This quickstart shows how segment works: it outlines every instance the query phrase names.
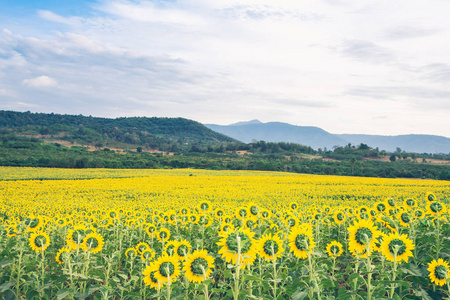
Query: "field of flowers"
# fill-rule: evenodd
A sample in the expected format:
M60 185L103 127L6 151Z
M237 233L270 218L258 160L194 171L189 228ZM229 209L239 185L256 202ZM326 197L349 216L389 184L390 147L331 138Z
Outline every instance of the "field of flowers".
M0 167L0 299L450 299L450 234L449 217L450 183L446 181L319 176L269 172L180 170L72 170Z

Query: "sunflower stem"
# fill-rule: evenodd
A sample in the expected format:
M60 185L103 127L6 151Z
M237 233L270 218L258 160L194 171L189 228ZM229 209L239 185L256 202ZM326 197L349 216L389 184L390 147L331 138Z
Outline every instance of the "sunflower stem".
M393 297L395 290L395 286L394 281L396 280L397 266L397 257L398 249L399 249L397 245L396 246L394 249L394 266L392 280L393 283L392 284L390 294L390 298L394 298Z
M273 244L271 244L272 256L273 270L274 288L274 299L277 299L277 275L276 262L276 258Z

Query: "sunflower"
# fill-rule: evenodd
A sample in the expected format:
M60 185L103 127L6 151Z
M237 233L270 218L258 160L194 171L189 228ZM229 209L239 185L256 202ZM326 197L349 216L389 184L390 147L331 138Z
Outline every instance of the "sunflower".
M234 226L232 224L228 223L224 223L220 228L220 232L228 232L229 230L233 230L234 228Z
M216 209L214 213L215 217L219 218L219 219L223 217L224 216L224 212L223 209Z
M163 254L163 256L159 257L155 262L156 267L157 271L154 275L154 276L158 281L167 283L169 279L172 282L176 281L177 278L180 274L180 263L176 257Z
M398 214L398 218L400 223L403 227L409 227L411 223L412 220L410 215L409 213L405 211Z
M245 228L247 228L251 230L255 228L256 224L256 218L255 220L253 216L252 216L249 218L245 219L244 224L243 224Z
M33 232L37 231L44 225L44 221L42 217L38 216L36 217L32 216L25 219L24 224L26 225L28 233L29 232Z
M136 249L137 248L128 248L125 252L126 257L130 259L132 259L136 258L136 257L138 253Z
M212 206L210 201L206 200L201 200L203 201L200 201L197 208L200 213L204 213L204 214L208 213L212 210Z
M261 215L263 219L267 219L270 218L271 214L271 212L269 210L265 209L263 209L260 213L260 217Z
M141 255L145 250L150 249L150 247L147 243L143 242L141 242L137 244L135 248L139 255Z
M45 251L50 244L50 238L48 234L44 232L40 232L38 231L32 233L29 239L29 244L34 251L38 253L41 251Z
M336 241L331 241L333 242L328 243L326 249L327 252L330 257L339 257L343 252L343 247L341 243Z
M373 222L369 220L363 220L356 222L352 225L348 227L349 235L349 248L350 252L354 255L359 255L365 251L369 245L369 255L371 250L375 249L375 243L376 239L381 233L375 226Z
M436 201L436 197L433 193L429 192L428 192L425 197L428 202L431 202Z
M70 248L66 247L62 247L64 248L59 249L55 257L55 261L59 263L57 264L63 264L69 255L70 253Z
M142 261L150 261L154 259L155 257L155 251L153 249L149 248L147 249L146 249L142 252L141 257Z
M374 208L377 212L382 213L387 209L385 208L387 208L385 203L381 202L377 202L379 203L375 203Z
M338 211L334 213L333 218L336 224L341 225L345 222L345 218L346 218L345 214L341 211Z
M176 254L175 249L177 246L178 242L173 240L171 240L166 243L164 247L164 253L170 256L177 256L177 252Z
M153 238L155 235L157 231L157 230L155 226L156 225L151 224L147 224L147 226L145 230L147 234L148 236L149 234L149 237Z
M424 211L421 209L419 208L415 210L413 215L415 216L413 217L420 219L424 217L425 215Z
M238 219L243 219L247 217L249 213L246 207L238 207L235 212L237 220Z
M285 221L285 226L288 228L292 228L298 225L299 223L299 222L298 218L293 215L290 215L290 214L286 216Z
M169 230L165 228L161 228L157 234L157 236L158 240L162 242L166 242L170 237L170 232Z
M391 208L395 208L396 206L395 200L392 198L387 198L385 201L385 203L388 209Z
M82 225L77 225L72 229L71 229L67 232L66 241L66 242L69 247L70 248L75 250L81 246L83 242L85 237L88 233L87 234L88 229L86 226Z
M251 232L248 228L242 228L229 231L223 234L223 236L217 244L220 248L218 252L228 263L236 264L238 260L238 248L240 244L241 250L241 256L239 260L242 269L249 265L253 264L256 257L255 248L256 242L252 239L255 233Z
M199 220L199 217L195 214L190 214L189 217L189 221L193 224L197 224Z
M308 256L308 251L310 254L315 246L314 239L312 235L312 231L309 227L305 226L299 226L292 230L288 237L288 240L290 248L290 252L293 252L294 256L304 259Z
M158 281L158 280L155 276L158 270L157 266L156 266L155 262L145 267L147 268L143 271L144 278L143 279L144 283L148 286L150 286L157 290L158 290L166 283L164 282Z
M190 252L190 250L192 247L192 245L186 240L183 240L179 241L174 249L175 252L177 256L181 259L185 259Z
M387 260L393 262L395 261L395 251L397 251L396 257L396 261L399 262L403 261L408 262L408 257L413 257L412 251L415 247L412 240L408 238L406 234L399 235L398 233L392 233L382 239L384 240L381 243L380 250Z
M417 207L417 203L414 199L410 198L406 198L408 199L405 199L403 203L405 205L403 206L410 209L416 207Z
M192 254L187 257L185 264L183 268L186 277L190 282L199 283L203 282L205 280L213 273L212 269L214 268L214 258L208 255L207 250L195 250Z
M294 210L298 209L298 205L297 202L291 202L289 205L289 207L290 209L296 211Z
M427 204L427 212L431 215L435 217L435 216L444 214L446 212L446 208L444 203L441 203L437 201L432 201Z
M97 233L93 232L85 236L82 246L84 248L92 253L97 253L101 251L103 247L104 243L103 237Z
M428 269L426 269L430 272L428 276L430 277L432 283L435 283L436 285L443 286L450 277L450 272L449 263L441 259L436 260L438 261L434 260L428 264Z
M282 247L283 243L280 238L276 235L268 234L264 234L261 238L257 243L258 254L262 257L267 261L272 261L270 260L276 259L284 252L284 248Z
M251 216L256 217L260 216L259 215L259 210L258 206L254 203L249 203L247 207L248 207L248 212L249 212Z

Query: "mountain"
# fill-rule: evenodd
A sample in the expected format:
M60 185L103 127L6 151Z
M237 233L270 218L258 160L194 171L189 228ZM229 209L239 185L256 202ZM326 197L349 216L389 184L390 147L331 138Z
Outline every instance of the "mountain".
M254 140L263 140L269 142L288 142L302 144L317 149L327 147L331 149L334 145L343 145L347 144L347 141L339 137L329 133L324 130L317 127L305 126L298 126L285 123L277 122L262 123L256 120L254 120L249 122L237 123L229 125L223 125L205 124L205 126L215 131L226 135L243 142L248 143L252 142Z
M344 146L350 143L354 145L358 145L362 143L366 144L373 148L377 148L391 152L396 151L397 147L407 152L426 153L450 153L450 138L440 136L428 135L405 135L391 136L348 134L332 134L318 127L302 126L293 125L285 123L274 122L262 123L256 119L251 121L235 123L230 125L223 125L205 124L208 128L246 143L256 140L263 140L267 142L290 142L310 146L315 149L322 148L326 148L331 149L335 146Z
M108 118L90 117L79 115L68 115L7 111L0 111L0 132L1 136L10 135L22 135L36 137L51 140L60 140L92 145L127 148L131 146L141 146L151 149L157 149L168 151L170 147L182 147L189 144L207 145L228 142L236 142L232 138L216 132L195 121L181 118L134 117Z
M450 153L450 139L442 136L428 135L417 135L413 134L407 135L387 136L371 135L349 134L336 134L336 135L355 145L362 143L384 150L392 152L396 151L397 147L407 152L426 153Z

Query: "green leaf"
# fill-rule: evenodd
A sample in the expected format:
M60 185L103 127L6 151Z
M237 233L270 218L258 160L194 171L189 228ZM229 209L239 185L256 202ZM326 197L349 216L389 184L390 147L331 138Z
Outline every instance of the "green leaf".
M308 292L302 289L298 289L292 296L292 300L301 300L305 299L308 295Z
M72 293L72 291L67 289L62 289L58 291L56 295L57 299L59 300L63 299L68 296Z
M15 285L15 282L13 281L11 282L7 282L1 285L0 288L0 292L4 292L10 288L11 287Z

